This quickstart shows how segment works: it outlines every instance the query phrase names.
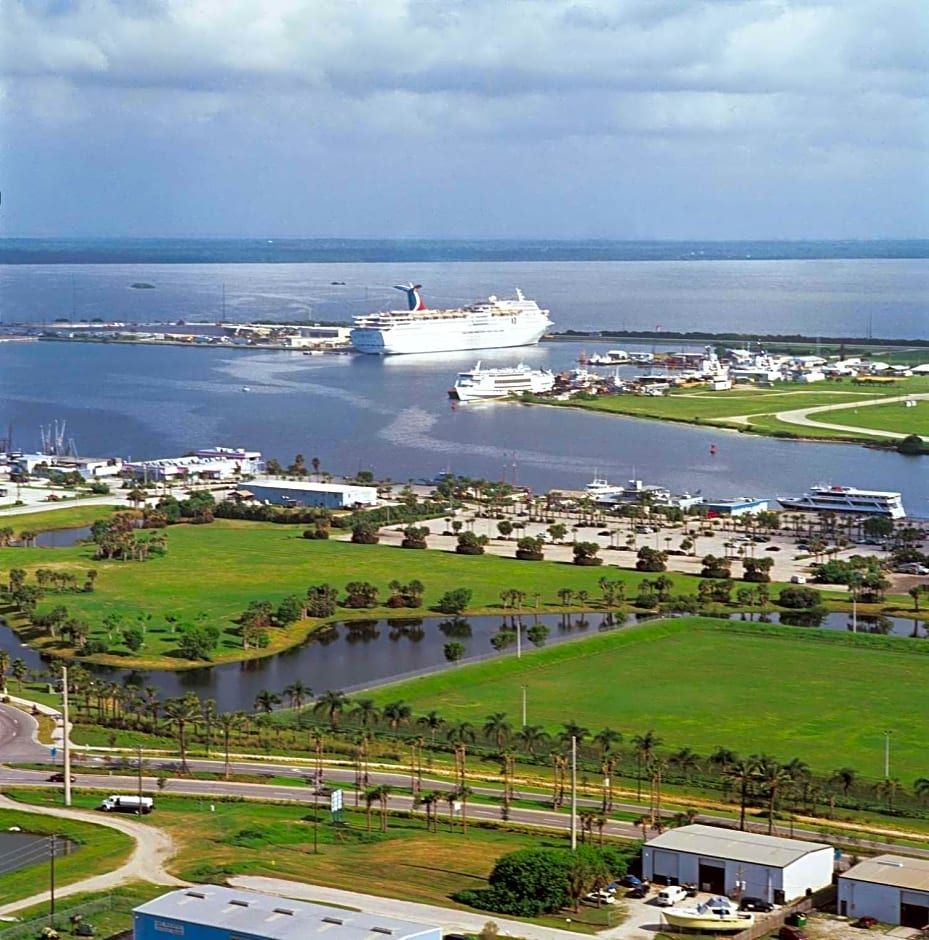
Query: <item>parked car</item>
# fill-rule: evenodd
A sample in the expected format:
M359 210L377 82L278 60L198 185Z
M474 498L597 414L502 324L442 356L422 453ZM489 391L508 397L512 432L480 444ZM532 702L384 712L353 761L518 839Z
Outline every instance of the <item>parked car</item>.
M613 894L606 890L602 889L600 890L591 892L585 896L584 900L590 903L597 904L615 904L615 898Z
M860 917L850 925L856 928L863 929L870 929L878 924L879 922L877 918L869 915L865 915Z
M687 892L681 885L670 885L660 891L657 896L656 901L656 905L664 907L670 907L683 900L687 897Z
M743 911L761 912L766 913L774 910L774 904L759 897L745 896L740 899L739 910Z
M631 888L626 894L626 898L633 898L642 899L648 897L651 887L647 882L640 882L640 883Z
M618 882L620 886L627 887L636 887L644 883L635 874L627 873Z

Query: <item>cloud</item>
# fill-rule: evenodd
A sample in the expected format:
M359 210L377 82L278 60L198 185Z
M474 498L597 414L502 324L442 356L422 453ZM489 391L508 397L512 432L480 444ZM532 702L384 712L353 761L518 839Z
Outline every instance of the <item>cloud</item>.
M284 181L293 179L288 160L321 168L334 163L406 188L405 174L421 173L425 153L460 174L463 158L482 159L504 176L539 159L548 172L570 158L572 170L600 180L609 160L643 160L643 176L659 165L676 172L682 146L733 170L748 161L777 187L808 176L811 163L840 166L845 186L867 167L871 187L882 185L881 152L895 174L926 161L926 44L929 10L921 0L901 0L891 5L875 0L54 0L5 0L2 6L4 134L22 144L13 165L27 181L29 152L54 138L92 164L159 152L165 176L195 155L243 168L274 167Z

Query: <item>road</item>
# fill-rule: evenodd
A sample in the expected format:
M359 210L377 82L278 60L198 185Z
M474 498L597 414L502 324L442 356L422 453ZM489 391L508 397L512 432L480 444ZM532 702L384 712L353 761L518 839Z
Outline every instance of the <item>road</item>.
M857 427L816 421L810 419L809 415L838 410L846 410L852 407L856 409L884 404L903 402L907 400L929 399L929 392L873 399L862 401L848 402L801 409L778 412L775 416L778 420L790 424L834 430L860 435L865 434L872 436L894 439L902 439L908 435L903 433L864 427Z

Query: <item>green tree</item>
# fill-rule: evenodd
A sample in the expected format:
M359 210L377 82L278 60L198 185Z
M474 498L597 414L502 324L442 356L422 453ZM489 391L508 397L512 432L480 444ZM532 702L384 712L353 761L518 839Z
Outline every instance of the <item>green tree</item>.
M172 698L165 701L162 709L166 718L176 726L182 773L186 774L189 770L187 762L187 743L186 734L188 726L199 719L201 712L201 703L197 696L191 692L182 697Z
M255 710L269 715L273 710L281 704L281 697L277 693L263 688L256 696L254 704Z
M458 588L445 592L436 604L436 610L441 613L453 615L460 615L468 606L471 600L472 594L471 590L466 588Z
M312 689L304 683L298 678L289 684L282 692L287 699L291 708L295 708L298 711L302 709L306 701L312 697Z
M634 736L631 741L637 762L637 799L641 802L641 789L642 767L651 760L656 749L662 744L662 739L650 728L645 733Z
M234 732L240 731L244 724L244 716L239 712L225 712L218 715L218 722L223 739L224 751L225 756L224 761L224 778L228 780L230 775L230 748L231 738Z
M512 735L512 726L506 719L505 713L501 712L497 712L488 716L483 726L482 730L486 739L494 743L498 750L502 749L504 745Z
M343 713L350 704L349 697L340 691L327 690L323 695L314 705L313 710L314 714L324 713L327 717L331 728L335 731Z

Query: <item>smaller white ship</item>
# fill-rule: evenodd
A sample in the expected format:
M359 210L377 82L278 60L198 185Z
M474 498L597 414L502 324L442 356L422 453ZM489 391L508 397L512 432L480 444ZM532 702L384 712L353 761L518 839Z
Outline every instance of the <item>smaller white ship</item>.
M459 373L454 386L449 391L449 397L462 401L490 400L503 398L524 393L541 394L549 392L554 388L555 376L551 371L534 369L522 363L514 367L483 368L479 360L473 370Z
M643 504L684 509L689 509L704 502L701 495L688 493L674 494L666 487L645 484L640 480L631 480L624 486L612 486L603 481L594 480L592 484L588 484L587 491L597 504L613 507L635 504ZM593 484L604 484L596 489L592 489Z
M681 908L673 907L663 911L664 917L671 926L715 933L744 930L754 924L754 914L737 910L727 897L715 896L692 907Z
M587 364L595 366L606 366L626 364L631 361L629 354L624 350L613 349L615 350L609 350L604 354L595 354L587 358Z
M817 485L801 496L791 497L777 497L777 501L784 509L808 511L853 513L857 514L886 516L892 519L904 519L906 514L902 502L902 495L898 492L865 490L850 486L832 485Z

